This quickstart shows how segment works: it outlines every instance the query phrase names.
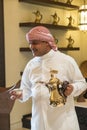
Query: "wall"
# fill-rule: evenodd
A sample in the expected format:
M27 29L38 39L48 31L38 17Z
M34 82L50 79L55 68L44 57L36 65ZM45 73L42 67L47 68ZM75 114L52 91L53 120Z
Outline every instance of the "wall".
M83 61L87 60L87 55L86 50L87 46L86 42L87 44L87 32L79 31L74 31L76 32L71 32L72 35L75 39L75 45L81 46L80 47L80 51L74 52L75 51L71 52L68 52L68 54L75 58L75 59L77 62L79 66L80 66ZM73 1L74 4L75 2L75 4L80 6L84 4L84 1L80 0L76 1ZM87 4L87 3L86 2L86 4ZM77 15L78 17L78 14ZM78 21L77 22L78 24Z
M25 40L25 35L22 29L20 28L19 27L19 23L21 20L21 16L24 15L22 16L26 15L22 13L22 9L18 1L19 0L4 0L4 24L5 28L4 33L5 31L5 56L6 78L6 87L9 87L16 83L20 78L21 80L20 71L22 71L24 68L26 63L32 56L31 52L26 55L26 53L24 54L20 53L19 51L19 47L20 48L24 42L25 47L27 45ZM31 112L31 100L21 104L19 101L16 101L12 111L11 114L11 130L14 130L14 128L19 127L21 127L21 119L23 114L27 114L27 113ZM27 29L24 29L25 32L27 32Z
M68 12L67 12L64 10L57 9L44 7L42 9L42 6L38 6L30 4L22 3L18 2L18 0L4 0L4 23L5 43L5 56L6 80L6 87L12 86L14 84L20 79L21 79L20 72L21 70L22 72L26 64L32 57L32 56L31 52L25 52L21 53L19 50L20 47L24 47L28 46L27 41L26 43L25 35L28 31L31 28L20 28L19 26L19 22L23 22L34 21L35 17L33 13L31 12L38 10L40 10L43 15L42 23L43 22L50 23L52 22L52 18L50 15L55 13L53 12L57 12L59 16L61 18L60 24L67 24L67 17L71 14ZM73 39L74 38L75 41L74 46L78 47L79 45L80 47L80 51L67 52L67 54L68 54L74 57L78 64L79 66L82 61L87 59L87 55L86 50L87 46L86 41L87 43L87 33L85 33L78 31L64 31L51 29L52 33L57 37L59 41L58 46L65 46L67 45L67 41L66 38L68 38L71 34ZM21 127L21 121L22 115L27 113L31 112L31 100L21 104L19 101L16 101L12 111L11 114L11 129L14 130L14 128L19 127ZM72 12L71 13L74 17L76 22L75 23L77 26L77 17L78 15L76 11ZM74 4L80 5L81 4L81 0L78 0L79 4L76 2L78 1L73 1L73 5Z

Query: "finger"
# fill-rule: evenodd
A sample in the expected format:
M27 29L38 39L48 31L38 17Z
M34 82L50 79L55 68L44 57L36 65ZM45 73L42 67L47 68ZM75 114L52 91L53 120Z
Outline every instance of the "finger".
M67 88L64 93L67 97L68 96L72 93L73 89L73 87L69 87L71 86L67 87Z
M11 100L15 100L16 98L13 94L10 98Z

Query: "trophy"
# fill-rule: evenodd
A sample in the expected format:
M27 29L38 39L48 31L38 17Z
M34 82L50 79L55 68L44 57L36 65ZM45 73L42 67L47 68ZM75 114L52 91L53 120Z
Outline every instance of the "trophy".
M66 88L69 83L68 81L61 82L55 75L59 72L56 70L51 70L50 73L51 78L50 78L48 83L46 83L41 81L38 83L44 83L47 88L48 88L49 92L49 103L52 107L56 107L63 106L66 102L66 98L67 98L64 94Z

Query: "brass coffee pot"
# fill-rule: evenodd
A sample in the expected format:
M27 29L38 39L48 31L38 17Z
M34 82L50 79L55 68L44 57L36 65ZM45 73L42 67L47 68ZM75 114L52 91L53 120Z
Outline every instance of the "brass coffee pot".
M40 23L43 17L41 13L39 13L41 12L37 10L36 12L32 12L35 14L36 18L35 19L35 23Z
M58 72L57 70L51 70L50 73L51 78L50 78L48 83L42 82L38 82L40 83L44 83L49 90L49 97L50 95L49 99L49 103L52 107L56 107L63 106L66 102L66 98L67 98L64 94L64 92L66 88L69 83L69 82L66 81L62 82L55 76Z
M53 15L51 15L53 18L53 20L52 24L57 25L59 23L60 19L61 18L57 15L56 11Z
M64 92L66 88L69 83L67 81L61 82L60 79L58 79L55 75L59 72L56 70L52 70L50 71L51 77L49 81L46 85L49 90L50 96L49 101L50 99L50 105L53 107L59 106L57 107L64 105L66 101L66 95L65 97Z

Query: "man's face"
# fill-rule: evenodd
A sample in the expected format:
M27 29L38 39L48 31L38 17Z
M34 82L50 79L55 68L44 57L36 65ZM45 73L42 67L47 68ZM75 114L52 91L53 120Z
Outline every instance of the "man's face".
M42 41L32 40L34 41L30 41L30 43L29 41L31 52L32 50L33 56L42 56L50 51L51 48L50 47L48 42Z

